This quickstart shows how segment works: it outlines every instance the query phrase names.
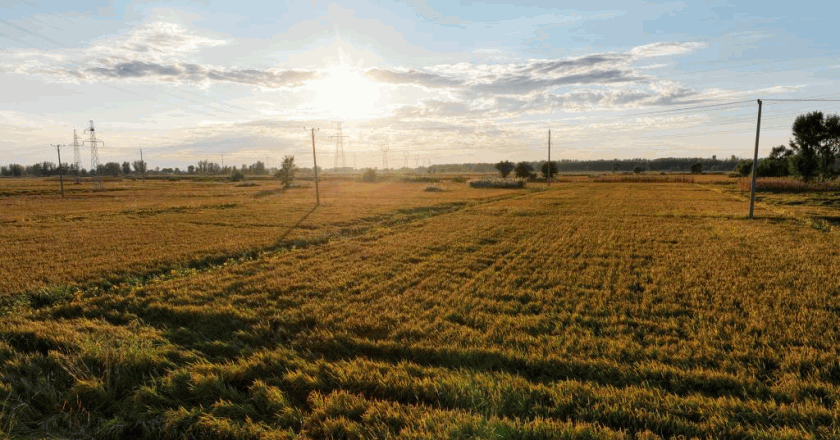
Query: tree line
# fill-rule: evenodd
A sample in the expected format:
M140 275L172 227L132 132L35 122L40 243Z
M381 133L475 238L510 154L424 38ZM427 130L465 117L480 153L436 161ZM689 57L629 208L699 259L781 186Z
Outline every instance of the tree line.
M261 160L249 165L243 163L241 167L231 166L222 166L217 163L204 160L183 170L177 167L169 167L148 169L147 162L138 160L131 163L127 162L108 162L97 167L96 172L83 168L77 168L72 164L63 163L60 169L56 163L48 161L40 162L30 165L12 164L0 167L0 176L7 177L48 177L63 174L69 176L109 176L114 177L127 176L139 174L192 175L231 175L235 172L250 175L267 175L271 172Z
M789 142L789 146L781 145L773 148L768 157L759 160L756 170L756 177L773 177L796 176L806 181L815 179L826 180L833 179L840 175L838 168L840 156L840 115L825 115L819 111L815 111L796 117L791 130L793 138ZM752 160L745 160L738 164L735 171L744 176L749 175L752 171L753 165Z

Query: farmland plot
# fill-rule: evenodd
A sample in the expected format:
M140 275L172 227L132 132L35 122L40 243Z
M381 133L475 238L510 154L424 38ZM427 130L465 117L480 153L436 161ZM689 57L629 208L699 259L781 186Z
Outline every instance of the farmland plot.
M671 438L834 438L838 437L840 271L837 234L758 208L759 221L744 220L744 202L695 184L564 183L542 192L522 192L371 229L305 248L267 254L255 259L102 290L95 287L22 305L2 320L2 428L18 435L177 438L539 438L642 439Z
M57 182L28 179L0 181L0 241L7 244L0 262L0 295L38 290L45 286L103 281L115 283L184 267L198 267L295 245L300 246L380 222L398 221L411 215L413 209L437 205L438 210L506 194L502 191L480 192L468 191L461 185L444 185L449 191L431 194L423 192L420 184L389 183L369 184L329 181L322 184L322 206L315 211L313 188L297 188L282 192L277 181L259 181L248 187L220 181L129 181L107 182L103 191L91 193L89 186L68 184L68 198L58 198Z

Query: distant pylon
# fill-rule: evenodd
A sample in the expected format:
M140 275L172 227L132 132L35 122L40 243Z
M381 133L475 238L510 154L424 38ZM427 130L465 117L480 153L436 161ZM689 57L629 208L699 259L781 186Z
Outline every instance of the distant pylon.
M98 171L99 162L98 149L98 145L101 144L104 148L104 142L96 139L94 124L93 120L90 120L90 127L83 132L89 133L90 139L83 141L91 144L91 171L96 173L96 176L94 180L94 186L101 189L101 176Z
M336 127L336 135L330 136L336 140L336 147L334 164L334 168L337 169L341 167L342 169L346 167L346 161L344 151L343 138L347 136L342 135L342 130L341 126L342 122L333 122Z
M386 144L382 145L381 150L383 153L383 170L389 169L388 168L388 162L387 153L389 149L389 145Z
M78 137L76 128L74 130L73 141L74 157L75 179L76 184L80 182L81 164L81 157L80 150L81 144Z
M408 152L403 152L404 160L404 168L409 168L409 161L410 153Z

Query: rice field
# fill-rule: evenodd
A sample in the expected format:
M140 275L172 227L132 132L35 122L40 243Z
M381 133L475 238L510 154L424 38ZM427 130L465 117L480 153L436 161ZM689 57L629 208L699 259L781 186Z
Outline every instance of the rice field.
M53 196L2 195L4 221L12 202L27 213L17 217L50 234L63 229L71 237L88 220L70 221L72 215L112 219L103 237L114 239L127 228L144 227L160 246L189 247L181 254L164 256L159 247L141 247L148 257L95 257L107 261L84 277L74 270L48 281L25 273L25 264L3 262L4 291L9 293L0 324L0 429L8 436L30 438L326 438L703 439L811 439L840 437L840 263L840 235L831 228L815 227L800 206L758 203L755 221L746 220L745 196L735 185L699 182L561 182L519 190L470 189L465 183L440 185L447 191L428 193L422 184L368 184L337 182L326 190L332 198L299 223L312 190L255 197L267 188L189 184L166 196L166 181L151 189L126 189L127 195L78 196L75 214L62 212ZM55 264L37 252L62 253L63 239L27 245L32 265ZM262 249L246 258L225 258L201 266L190 262L218 252L230 257L244 249ZM228 231L223 245L191 245L198 234ZM128 209L157 209L148 221L121 213ZM219 226L176 233L190 219ZM145 275L106 279L113 273L133 273L135 261ZM172 206L197 208L181 212L158 212ZM151 190L161 192L154 200L138 201ZM274 222L284 225L265 232L259 225ZM238 248L233 244L254 233L257 237Z

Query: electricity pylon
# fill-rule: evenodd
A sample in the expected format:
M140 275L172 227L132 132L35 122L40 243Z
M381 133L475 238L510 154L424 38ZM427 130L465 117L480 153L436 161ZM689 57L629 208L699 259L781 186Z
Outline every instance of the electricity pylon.
M389 145L386 144L382 145L381 150L383 153L383 170L387 170L388 168L388 162L387 153L389 149Z
M334 165L334 169L338 169L340 165L342 169L346 167L346 160L344 152L343 140L346 136L342 135L342 130L341 126L342 122L333 122L337 129L336 135L330 137L335 138L336 142L336 147Z
M98 147L101 144L104 148L104 142L96 139L94 124L93 120L90 120L90 127L83 132L90 135L90 139L83 141L90 144L91 148L91 171L95 172L94 187L101 190L102 185L101 180L101 176L98 169L99 164Z
M78 137L76 128L74 130L73 141L74 157L75 179L75 183L80 183L81 163L81 157L80 150L81 144Z

